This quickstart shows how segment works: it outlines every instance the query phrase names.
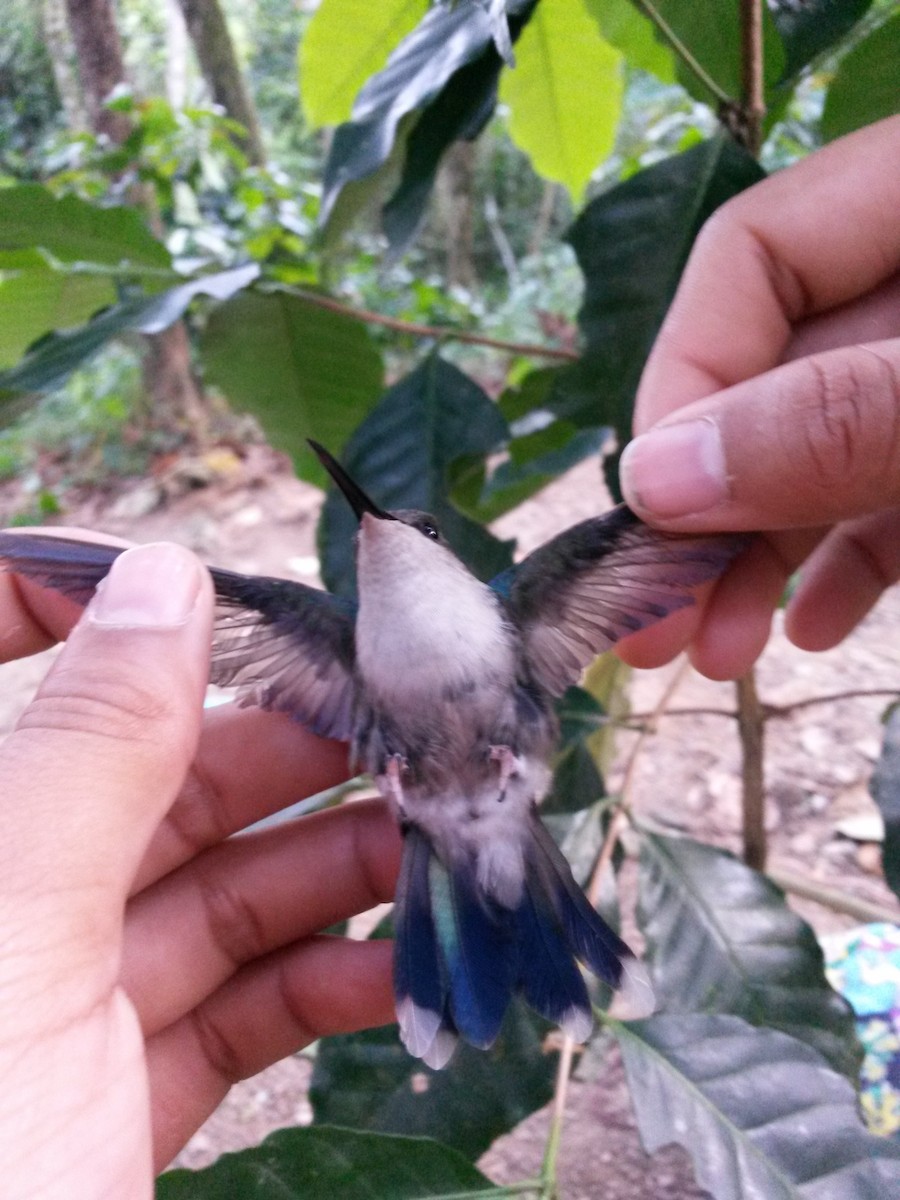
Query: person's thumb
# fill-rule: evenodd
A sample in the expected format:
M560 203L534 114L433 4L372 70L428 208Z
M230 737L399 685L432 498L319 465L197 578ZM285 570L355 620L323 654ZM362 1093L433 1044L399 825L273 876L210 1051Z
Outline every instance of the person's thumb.
M154 544L129 549L116 559L31 704L0 749L0 893L15 896L16 910L25 913L34 903L75 922L94 919L105 899L124 898L148 840L181 786L198 741L203 692L208 673L213 591L208 573L190 552L172 544Z
M900 504L900 339L838 349L800 359L682 408L627 445L620 466L623 493L628 504L647 522L672 530L773 529L818 526Z

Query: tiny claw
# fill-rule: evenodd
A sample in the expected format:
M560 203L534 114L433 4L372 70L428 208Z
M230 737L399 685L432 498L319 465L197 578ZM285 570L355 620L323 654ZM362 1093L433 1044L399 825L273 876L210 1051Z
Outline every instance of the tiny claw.
M497 761L500 767L499 774L500 793L498 798L501 802L505 797L508 784L510 779L520 773L522 763L508 745L490 745L489 750L490 761Z

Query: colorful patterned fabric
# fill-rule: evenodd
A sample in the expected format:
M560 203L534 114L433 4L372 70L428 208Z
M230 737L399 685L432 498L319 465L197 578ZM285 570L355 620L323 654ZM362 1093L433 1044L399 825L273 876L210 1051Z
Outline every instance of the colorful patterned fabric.
M851 1003L857 1018L857 1030L865 1051L861 1074L861 1106L865 1121L873 1133L900 1139L900 926L884 923L875 923L822 939L829 982Z

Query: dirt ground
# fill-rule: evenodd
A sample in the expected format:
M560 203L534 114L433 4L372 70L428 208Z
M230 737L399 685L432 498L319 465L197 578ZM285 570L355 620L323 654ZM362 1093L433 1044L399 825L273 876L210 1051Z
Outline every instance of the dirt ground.
M294 480L285 463L263 447L250 447L244 460L222 450L202 460L175 462L152 478L109 495L88 496L66 513L66 522L143 541L171 538L189 546L209 562L246 571L316 581L314 535L320 493ZM875 811L865 786L880 747L880 716L887 698L861 697L803 708L766 725L766 785L771 865L841 888L889 913L897 911L895 900L880 878L878 846L842 836L835 827L848 819L870 823ZM620 1063L612 1053L589 1080L576 1080L571 1087L561 1156L561 1195L564 1200L686 1200L707 1195L695 1187L687 1155L674 1146L648 1159L640 1147ZM725 716L667 717L641 750L634 776L634 797L639 810L670 826L736 850L739 846L740 760L735 721ZM894 588L841 648L819 656L800 652L786 641L778 619L757 675L762 700L779 705L853 689L900 688L900 589ZM274 1128L311 1120L306 1090L311 1068L308 1058L291 1058L238 1085L179 1157L179 1165L199 1167L226 1150L256 1143ZM498 533L518 537L525 552L568 524L607 507L595 463L586 463L499 523ZM543 1109L496 1143L484 1157L480 1166L498 1183L533 1176L542 1158L550 1113ZM0 669L0 734L7 732L47 669L54 651ZM735 688L687 673L668 706L732 710ZM630 691L634 711L652 711L679 664L635 675ZM858 921L799 899L794 906L821 934L853 926ZM622 734L619 773L635 735ZM0 491L0 513L15 502Z

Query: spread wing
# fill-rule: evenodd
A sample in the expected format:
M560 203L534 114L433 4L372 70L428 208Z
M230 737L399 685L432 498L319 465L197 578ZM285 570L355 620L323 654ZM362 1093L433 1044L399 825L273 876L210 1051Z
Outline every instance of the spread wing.
M529 659L539 682L555 695L563 694L595 656L623 638L692 603L695 586L718 577L748 542L747 535L685 536L664 534L647 526L622 504L605 515L572 526L495 579L491 585L505 597L521 629Z
M247 576L215 568L211 569L217 604L210 679L215 684L240 687L240 701L287 712L322 736L348 739L352 729L355 606L323 591L293 581ZM52 536L6 533L0 535L0 559L13 571L61 593L84 606L122 548Z

